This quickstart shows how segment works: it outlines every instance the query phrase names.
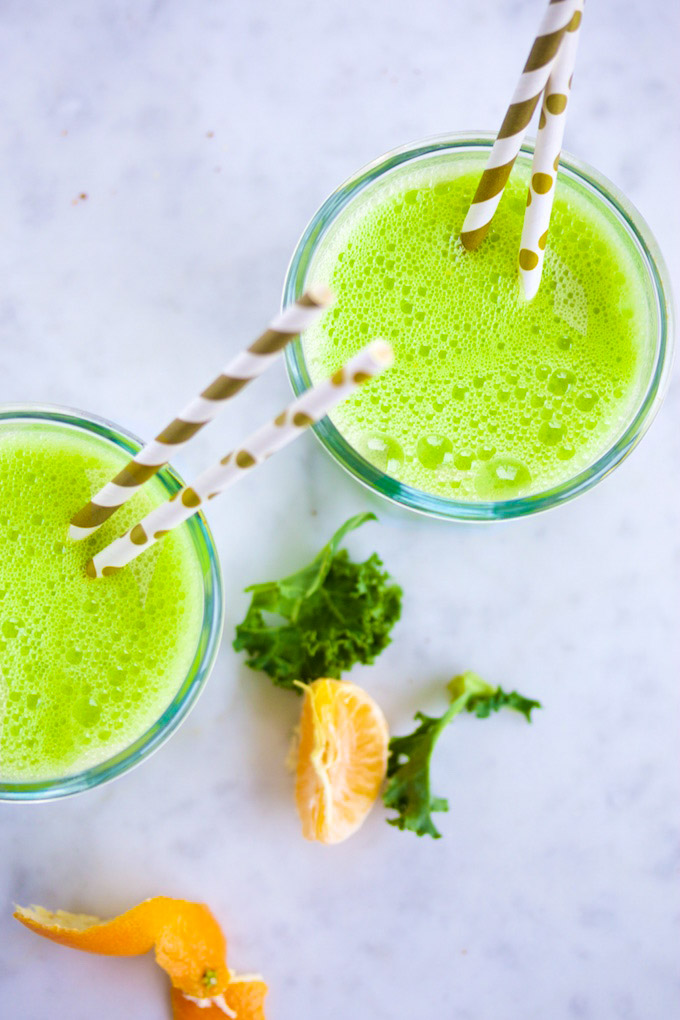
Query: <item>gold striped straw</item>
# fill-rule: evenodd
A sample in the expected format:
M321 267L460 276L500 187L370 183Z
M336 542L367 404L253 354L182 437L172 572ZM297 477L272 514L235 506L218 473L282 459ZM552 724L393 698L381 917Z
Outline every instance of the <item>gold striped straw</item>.
M393 360L392 348L383 340L377 338L328 379L302 394L272 421L255 432L238 447L200 475L191 487L185 486L169 500L149 513L141 522L94 556L86 566L87 575L94 578L115 573L196 512L203 503L217 496L228 487L243 478L249 471L296 438L309 426L319 421L338 403L345 399L361 385L391 365Z
M266 331L245 350L236 355L202 393L185 407L175 419L144 447L71 519L69 537L78 540L92 534L118 509L132 497L139 487L154 475L206 424L216 417L228 401L265 370L292 338L309 327L332 301L331 292L324 286L316 286L307 290L296 302L285 309L274 318Z
M554 197L556 180L566 121L566 112L570 94L584 0L577 0L575 11L570 21L545 89L533 159L518 260L521 289L527 301L534 298L539 289Z
M475 250L486 236L518 153L527 127L531 120L540 97L545 87L563 36L574 12L575 0L549 0L549 4L517 85L511 101L481 177L470 208L465 219L460 237L464 247L469 250Z

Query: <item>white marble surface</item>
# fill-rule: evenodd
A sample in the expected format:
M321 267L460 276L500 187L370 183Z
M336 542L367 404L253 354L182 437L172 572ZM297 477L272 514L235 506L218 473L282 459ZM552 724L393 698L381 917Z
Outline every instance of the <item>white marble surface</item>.
M0 809L0 1015L19 1020L160 1020L168 1015L164 977L149 959L111 960L68 952L31 936L9 919L13 900L111 915L155 892L207 900L230 935L230 963L239 970L262 969L270 983L270 1020L380 1020L401 1016L458 1020L670 1020L680 1009L677 981L678 853L678 390L676 385L642 447L595 491L550 515L491 529L462 529L389 514L350 540L355 554L378 550L407 594L393 645L370 672L356 672L383 704L391 725L403 732L416 707L439 708L441 684L463 667L541 698L546 706L531 729L508 713L483 724L466 717L447 733L436 756L436 786L452 800L438 843L395 831L378 808L356 839L331 850L302 842L282 761L298 702L243 668L227 640L201 702L178 734L146 765L105 788L67 802ZM450 129L495 127L539 16L541 0L471 4L447 0L348 2L176 0L4 0L0 7L0 398L68 403L111 416L148 437L257 328L278 299L287 259L306 220L330 190L359 165L397 143ZM668 205L678 166L677 5L651 0L588 5L566 146L604 171L630 195L654 229L676 281L680 262L678 204ZM243 585L295 567L367 499L308 436L210 509L225 569L228 639L246 604ZM289 390L280 367L202 437L180 465L191 472L227 448L237 429L283 402Z

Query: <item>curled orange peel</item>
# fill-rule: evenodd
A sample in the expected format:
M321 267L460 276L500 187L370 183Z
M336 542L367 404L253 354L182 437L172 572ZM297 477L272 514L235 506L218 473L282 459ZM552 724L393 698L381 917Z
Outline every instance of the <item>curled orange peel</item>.
M105 955L130 956L143 954L154 948L156 961L169 975L173 988L200 1001L214 998L224 994L231 978L226 962L226 941L219 925L207 906L199 903L159 896L146 900L113 919L103 920L98 917L61 911L50 912L40 906L16 907L14 917L32 931L64 946Z
M223 994L208 1002L197 1001L175 988L171 989L171 1000L174 1020L224 1020L225 1015L236 1020L265 1020L264 1007L264 1000L267 990L267 985L259 975L232 975Z

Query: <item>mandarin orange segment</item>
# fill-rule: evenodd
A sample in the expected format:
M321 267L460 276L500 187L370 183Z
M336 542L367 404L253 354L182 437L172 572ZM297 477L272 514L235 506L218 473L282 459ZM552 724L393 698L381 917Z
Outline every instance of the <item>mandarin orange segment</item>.
M377 797L386 771L389 737L387 724L380 708L363 689L349 682L322 678L306 687L301 715L295 793L296 803L305 838L328 844L342 841L355 832L364 821Z
M155 897L143 902L111 920L103 920L95 916L74 914L64 911L50 912L38 906L28 908L16 907L14 917L31 930L62 945L95 953L120 956L140 955L155 947L156 961L169 975L173 985L192 996L211 996L221 993L228 983L229 973L226 963L226 942L217 921L205 904L163 897Z
M200 1003L188 998L176 988L171 989L171 998L173 1013L173 1020L208 1020L226 1016L243 1020L265 1020L264 999L267 992L267 986L262 978L257 975L251 976L242 976L233 975L223 994L211 1003Z

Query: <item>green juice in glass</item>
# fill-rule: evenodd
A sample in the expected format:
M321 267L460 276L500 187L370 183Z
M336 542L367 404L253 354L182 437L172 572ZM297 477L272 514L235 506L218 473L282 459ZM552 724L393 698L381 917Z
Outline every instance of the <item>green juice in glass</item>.
M15 427L11 424L0 426L0 586L0 781L32 782L71 775L102 762L131 745L163 714L187 675L197 647L203 614L203 582L191 538L182 526L113 577L93 581L84 574L86 560L169 495L160 481L152 480L95 535L80 543L66 538L70 517L129 459L126 453L91 435L52 424Z
M458 501L483 502L530 496L559 485L592 464L629 422L649 374L650 313L641 274L616 220L570 182L559 178L539 294L531 303L521 298L516 261L526 205L528 170L519 167L512 173L487 238L476 252L465 252L458 239L486 157L467 153L435 164L407 167L360 197L331 229L316 249L307 279L328 284L338 299L324 320L304 335L304 354L313 382L325 377L374 336L384 336L395 348L395 367L340 405L330 416L340 432L372 465L410 487Z

